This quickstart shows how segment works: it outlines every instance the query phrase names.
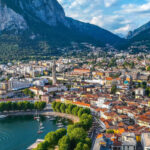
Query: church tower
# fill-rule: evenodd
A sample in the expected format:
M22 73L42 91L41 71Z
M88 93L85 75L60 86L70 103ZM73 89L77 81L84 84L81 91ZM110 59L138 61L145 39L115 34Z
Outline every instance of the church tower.
M57 82L56 75L56 61L54 59L52 69L52 80L54 86Z

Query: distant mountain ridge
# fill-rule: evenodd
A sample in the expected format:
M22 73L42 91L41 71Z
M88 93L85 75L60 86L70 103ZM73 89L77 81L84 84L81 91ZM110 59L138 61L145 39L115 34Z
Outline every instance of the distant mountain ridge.
M137 36L142 32L147 30L150 29L150 20L149 22L134 30L135 31L130 31L127 36L127 39L131 39L135 37L136 36Z
M150 22L149 22L145 24L131 32L130 31L127 37L127 41L124 45L124 48L135 53L142 52L150 52Z
M14 60L14 59L18 60L23 60L36 58L41 59L47 58L51 55L59 55L72 50L72 43L78 43L79 45L78 49L82 50L86 50L86 47L79 44L86 43L98 46L103 47L107 44L111 45L119 49L127 48L137 41L142 41L143 36L148 44L149 38L149 23L131 33L127 40L120 37L104 29L92 24L82 22L66 16L64 10L60 4L55 0L0 0L0 54L0 61L3 60L8 61L8 59ZM67 47L65 51L63 51L64 47ZM142 45L145 43L143 41Z
M0 31L9 31L16 30L17 32L21 30L30 30L34 34L38 33L39 35L42 34L37 32L39 28L36 32L33 28L35 24L39 26L38 29L41 25L41 30L44 30L42 29L44 25L48 27L57 28L63 28L63 30L68 32L70 36L69 38L72 39L71 35L76 36L78 35L82 37L82 43L83 41L87 41L89 40L83 38L87 36L92 42L92 39L97 41L98 42L105 44L107 43L113 45L117 45L117 43L122 41L124 40L120 38L112 33L97 26L81 22L65 16L65 13L63 9L59 3L55 0L0 0ZM44 35L45 33L44 32L50 32L49 30L45 31L45 28L43 33ZM64 34L66 33L60 32L56 34ZM74 42L74 37L73 40Z

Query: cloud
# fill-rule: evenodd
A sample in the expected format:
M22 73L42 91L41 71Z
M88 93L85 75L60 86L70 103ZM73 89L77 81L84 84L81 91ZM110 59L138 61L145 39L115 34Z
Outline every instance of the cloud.
M128 24L126 25L115 30L114 29L114 33L119 34L120 34L120 33L124 35L129 31L130 31L132 27Z
M129 14L130 13L150 13L150 1L147 1L147 2L141 5L135 4L129 3L131 4L122 5L122 7L120 8L122 8L120 12L123 13Z
M66 13L66 16L71 17L78 20L91 23L97 25L106 29L114 33L118 33L127 34L129 30L133 30L138 27L149 21L150 15L150 0L141 0L143 1L135 0L134 1L128 0L78 0L58 0L64 8Z
M105 7L110 7L118 1L116 0L104 0Z

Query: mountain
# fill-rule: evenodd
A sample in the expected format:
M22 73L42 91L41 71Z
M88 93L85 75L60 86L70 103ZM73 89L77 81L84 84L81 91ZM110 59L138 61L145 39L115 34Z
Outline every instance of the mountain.
M127 36L127 39L131 39L135 37L136 36L137 36L142 33L142 32L147 30L150 29L150 22L147 23L138 28L133 31L130 31Z
M40 56L48 56L54 54L60 54L62 50L58 51L58 47L62 47L71 46L71 42L81 43L85 42L96 45L101 46L108 44L115 46L125 41L123 39L106 30L99 27L91 24L78 21L73 19L66 16L64 11L61 5L55 0L0 0L0 54L1 52L0 60L5 57L7 61L7 56L12 59L17 58L21 56L26 58L26 56L30 57L34 57L35 55Z
M128 38L128 42L126 42L125 47L126 48L128 48L128 50L134 52L134 53L141 52L148 52L150 49L150 22L149 22L145 24L137 29L136 29L133 31L132 32L130 31L127 38Z

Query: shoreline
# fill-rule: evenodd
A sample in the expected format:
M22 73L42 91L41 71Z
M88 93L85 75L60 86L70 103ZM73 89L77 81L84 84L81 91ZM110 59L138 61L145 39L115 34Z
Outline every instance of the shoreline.
M51 110L46 110L48 111L38 111L39 115L47 116L60 117L65 118L70 120L74 123L76 123L80 121L79 117L69 114L62 113L50 111ZM34 111L27 112L21 111L23 112L13 112L1 113L0 115L13 116L17 116L30 115L34 115L37 113Z

